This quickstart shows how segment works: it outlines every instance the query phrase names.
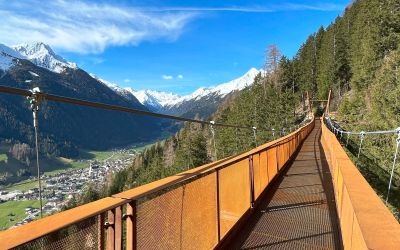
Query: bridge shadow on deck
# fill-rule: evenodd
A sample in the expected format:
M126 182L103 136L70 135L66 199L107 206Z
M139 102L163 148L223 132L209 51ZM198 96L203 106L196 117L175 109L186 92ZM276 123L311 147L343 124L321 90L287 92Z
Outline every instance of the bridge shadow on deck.
M327 161L320 141L321 133L321 126L320 121L316 120L315 128L306 139L294 160L284 171L281 176L270 189L245 225L228 248L233 249L342 249L339 226L334 197L332 180Z

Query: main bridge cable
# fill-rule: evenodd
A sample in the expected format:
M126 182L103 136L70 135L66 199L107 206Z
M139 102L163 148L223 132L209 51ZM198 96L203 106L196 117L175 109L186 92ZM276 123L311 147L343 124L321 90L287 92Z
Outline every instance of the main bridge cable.
M4 93L22 96L29 98L35 98L42 101L44 100L71 104L90 107L108 110L119 111L128 113L132 113L142 115L146 115L161 118L171 119L186 122L200 123L201 124L209 125L212 133L213 138L214 154L217 159L217 152L215 140L215 135L214 126L228 127L232 128L241 129L249 129L253 131L253 136L257 147L257 139L256 134L257 130L260 131L271 131L268 129L261 129L254 126L244 126L228 124L219 123L214 121L206 121L176 116L164 114L142 110L124 107L108 104L84 100L62 96L44 93L39 91L34 91L28 90L6 86L0 85L0 93ZM272 129L273 138L275 138L275 129ZM34 115L38 112L34 112ZM282 129L285 131L285 128Z
M235 128L248 129L253 130L253 126L245 126L229 124L225 124L212 121L205 121L182 117L164 114L142 110L124 107L108 104L90 101L67 97L40 92L36 92L35 95L42 100L46 100L50 101L67 103L72 104L97 108L102 109L118 111L137 114L142 115L146 115L161 118L171 119L185 122L191 122L203 124L208 125L212 124L214 126L228 127ZM0 93L4 93L23 96L28 97L32 97L33 95L32 91L22 89L5 86L0 85Z

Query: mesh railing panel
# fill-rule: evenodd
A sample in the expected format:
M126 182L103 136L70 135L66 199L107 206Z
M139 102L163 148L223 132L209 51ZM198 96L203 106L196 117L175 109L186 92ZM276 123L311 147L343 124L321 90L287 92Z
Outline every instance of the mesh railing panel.
M34 249L49 250L58 250L56 249L65 250L73 250L94 249L98 249L99 241L98 237L99 233L99 223L98 216L90 218L74 224L68 227L34 240L13 249L22 250L30 250Z
M168 191L164 193L161 193L150 199L138 203L137 208L137 249L208 249L212 248L218 243L217 236L217 214L216 191L216 173L214 172L191 182Z
M219 170L219 186L220 208L220 231L221 239L228 232L247 210L250 206L250 191L249 168L249 159L246 158L223 169Z

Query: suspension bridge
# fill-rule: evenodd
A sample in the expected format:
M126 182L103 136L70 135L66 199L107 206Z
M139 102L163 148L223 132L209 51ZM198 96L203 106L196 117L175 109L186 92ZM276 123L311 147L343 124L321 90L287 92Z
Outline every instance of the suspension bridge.
M0 249L7 249L400 249L400 225L348 157L339 141L344 131L334 126L328 117L329 101L328 97L325 119L312 116L310 99L308 119L304 124L279 138L241 154L218 160L202 166L53 215L45 217L19 227L0 232ZM234 125L171 116L47 94L37 91L30 91L0 86L0 92L24 96L31 98L32 112L36 113L42 100L52 101L159 117L206 124L213 128L217 126L238 127ZM252 129L256 141L257 127L240 127L246 129ZM393 170L396 163L397 150L394 157ZM387 131L400 134L399 130Z

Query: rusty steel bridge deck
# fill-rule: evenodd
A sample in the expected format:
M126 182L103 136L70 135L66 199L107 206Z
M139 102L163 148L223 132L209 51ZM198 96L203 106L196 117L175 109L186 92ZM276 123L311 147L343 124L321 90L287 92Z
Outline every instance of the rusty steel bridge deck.
M332 180L328 164L320 142L321 132L321 124L319 120L315 122L315 128L304 142L292 163L288 166L283 174L270 189L265 197L259 204L246 224L237 235L229 248L234 249L341 249L342 247L338 217L336 211Z

